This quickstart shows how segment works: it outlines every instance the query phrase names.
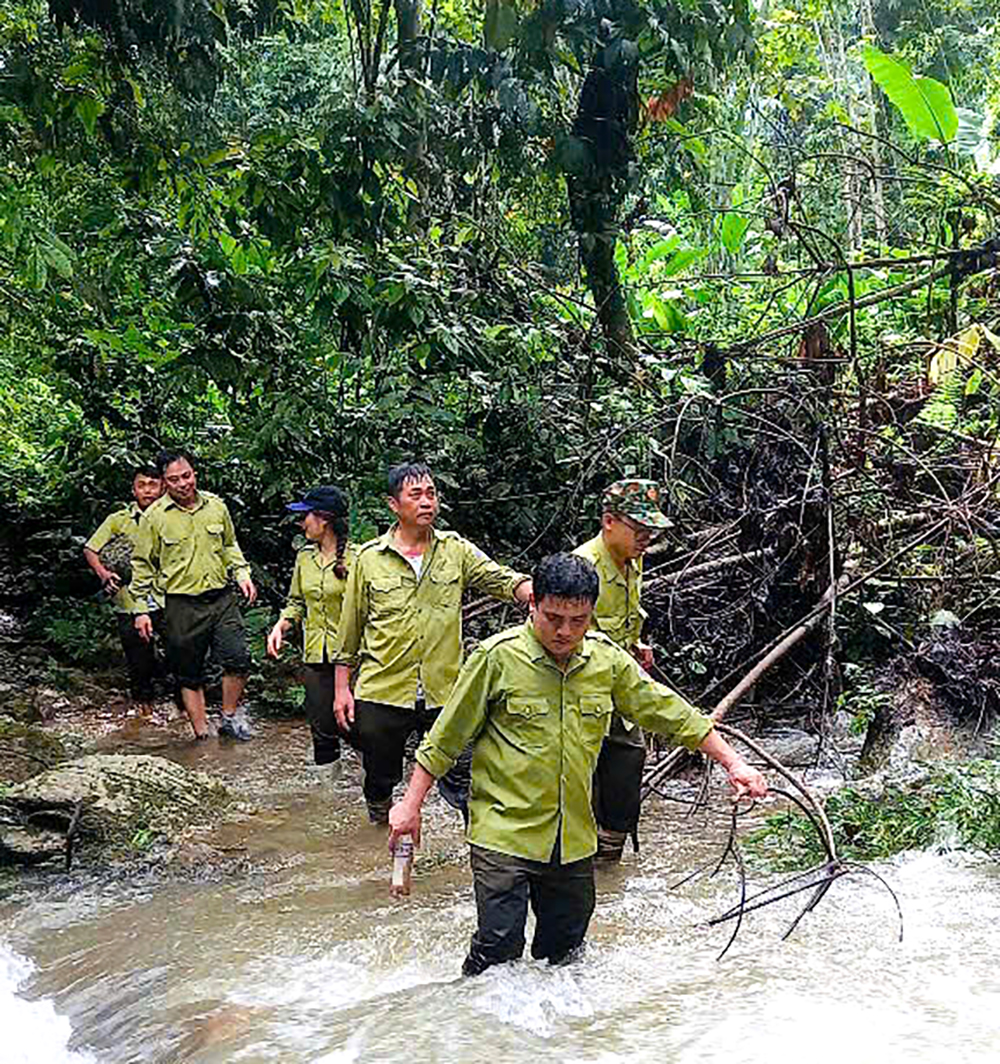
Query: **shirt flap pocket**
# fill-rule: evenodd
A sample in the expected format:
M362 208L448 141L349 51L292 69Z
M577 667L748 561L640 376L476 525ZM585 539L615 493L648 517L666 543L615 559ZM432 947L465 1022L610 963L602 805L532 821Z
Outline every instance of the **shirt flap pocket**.
M548 704L546 700L541 698L515 698L507 698L506 707L507 711L514 715L524 717L534 717L542 715L548 712Z
M224 531L224 525L220 524L207 524L205 527L207 532L212 535L222 535Z
M612 706L610 702L606 697L598 695L582 695L580 698L580 713L587 716L604 716L610 714L612 710Z
M403 580L401 575L384 575L372 579L370 583L371 591L375 594L386 594L398 590L402 585Z
M452 562L447 562L439 566L432 567L429 573L430 579L437 584L450 584L459 580L461 576L460 568Z

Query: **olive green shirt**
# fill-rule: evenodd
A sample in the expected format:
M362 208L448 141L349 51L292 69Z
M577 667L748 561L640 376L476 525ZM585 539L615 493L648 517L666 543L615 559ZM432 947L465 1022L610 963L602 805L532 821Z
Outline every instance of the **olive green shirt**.
M347 578L340 579L335 572L336 558L325 559L316 544L309 544L298 552L285 607L279 617L303 625L303 661L307 663L332 662ZM349 573L356 558L357 548L348 544L343 561Z
M640 604L642 584L642 557L632 560L623 573L616 564L605 544L601 534L575 548L573 553L583 557L593 563L598 572L600 580L599 596L595 606L591 627L602 632L623 649L630 650L641 641L642 628L647 616Z
M86 548L99 555L101 550L113 539L119 536L124 536L131 540L134 548L137 536L139 521L142 511L136 502L132 502L109 514L85 544ZM125 613L132 613L136 611L137 603L127 586L122 586L112 599L115 611ZM148 602L144 605L144 609L150 611L163 607L163 594L154 583Z
M404 556L393 546L393 529L362 546L349 574L334 661L356 667L354 697L412 709L421 684L427 707L439 707L447 700L462 662L461 598L465 587L472 587L501 599L513 601L516 587L529 577L497 563L455 532L432 530L432 541L423 555L420 579Z
M133 553L131 593L139 602L135 612L145 612L141 604L157 581L167 595L196 595L225 587L230 570L238 580L249 576L249 567L236 540L232 520L227 507L217 495L199 489L197 503L193 509L184 509L166 494L150 506L141 517Z
M469 841L478 846L529 860L550 861L558 838L561 863L578 861L596 852L597 836L591 801L593 773L613 710L691 750L697 748L713 728L711 721L673 691L649 678L630 655L600 633L589 630L563 671L536 638L531 620L484 641L467 661L443 710L417 750L416 759L432 776L442 777L470 741L474 742L471 783Z

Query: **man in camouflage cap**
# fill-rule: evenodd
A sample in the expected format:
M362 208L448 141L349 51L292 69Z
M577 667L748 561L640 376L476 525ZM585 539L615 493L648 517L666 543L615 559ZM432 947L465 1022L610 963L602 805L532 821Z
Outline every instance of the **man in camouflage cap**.
M591 561L600 577L600 590L591 625L633 655L645 670L652 668L652 648L641 641L642 629L646 616L640 604L642 581L642 558L657 532L672 526L660 508L660 488L653 480L627 479L614 482L605 490L602 501L602 525L600 534L576 548L574 553ZM639 814L641 781L645 757L645 742L640 728L616 714L601 749L594 778L594 811L598 826L598 861L616 864L621 858L627 836L635 832Z

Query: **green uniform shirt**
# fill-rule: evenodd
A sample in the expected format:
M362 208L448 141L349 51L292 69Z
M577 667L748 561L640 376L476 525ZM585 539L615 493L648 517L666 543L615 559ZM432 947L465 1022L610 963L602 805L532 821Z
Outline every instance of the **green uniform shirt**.
M339 578L334 571L336 558L325 560L317 545L309 544L298 552L286 604L280 615L281 619L303 624L303 661L307 663L332 662L347 580ZM344 563L349 573L356 559L357 548L349 544L344 553Z
M350 572L341 617L340 631L334 657L337 662L357 666L354 697L412 709L421 683L427 707L439 707L447 700L462 661L461 599L464 589L470 586L501 599L513 600L516 587L529 577L497 563L457 533L433 530L432 541L423 556L419 581L409 562L393 545L393 530L363 545Z
M230 569L238 580L249 575L249 568L236 540L232 520L227 507L217 495L199 490L196 506L190 510L180 507L167 493L151 505L141 516L132 561L133 574L131 592L139 602L135 612L144 612L141 603L157 580L166 594L196 595L225 587Z
M87 541L84 547L98 554L114 538L123 535L132 541L134 551L140 519L142 511L136 502L132 502L115 511L109 515ZM117 612L129 613L136 612L137 603L127 586L122 586L112 599L113 605ZM150 601L143 606L146 611L163 607L163 594L155 584L150 592Z
M510 629L484 641L468 660L449 699L416 753L417 761L436 778L448 771L468 742L474 741L468 838L471 843L509 855L537 861L550 861L558 837L562 863L583 859L596 851L596 827L591 804L592 776L613 710L689 749L698 748L714 724L673 691L647 677L631 656L600 633L589 631L563 672L537 639L530 619L521 627Z
M632 560L624 573L618 568L606 546L602 536L598 535L575 549L573 553L585 558L594 564L600 579L600 588L591 627L602 632L623 649L630 650L641 641L641 634L646 615L640 604L642 581L642 557Z

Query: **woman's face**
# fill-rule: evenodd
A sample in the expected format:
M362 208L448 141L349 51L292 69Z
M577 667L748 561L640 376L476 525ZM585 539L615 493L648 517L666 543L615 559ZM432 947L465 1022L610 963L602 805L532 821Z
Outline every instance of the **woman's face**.
M307 539L311 541L318 541L322 539L327 526L327 521L323 518L313 511L309 511L302 518L301 523L301 527Z

